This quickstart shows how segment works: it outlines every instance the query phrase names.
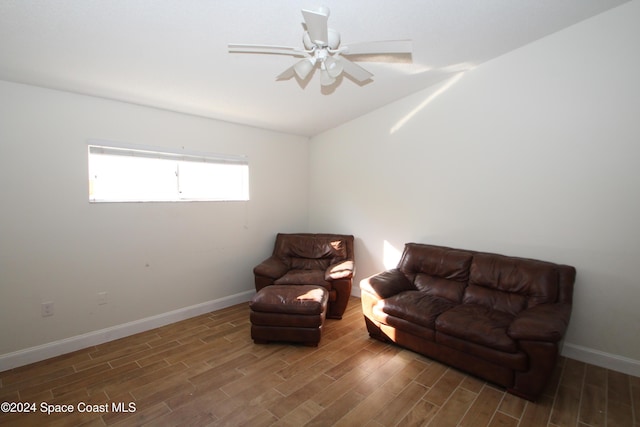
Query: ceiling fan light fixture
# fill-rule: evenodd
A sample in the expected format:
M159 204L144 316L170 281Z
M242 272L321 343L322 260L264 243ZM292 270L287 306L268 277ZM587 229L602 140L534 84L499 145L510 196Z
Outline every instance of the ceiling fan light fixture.
M295 72L300 79L304 80L309 74L313 69L315 65L315 58L306 58L302 60L295 64L294 69Z
M320 82L322 86L328 86L334 83L335 82L335 78L331 76L327 70L325 69L321 69L320 78Z
M324 63L326 71L330 77L334 78L334 79L338 77L343 71L343 66L340 60L330 56L325 59Z

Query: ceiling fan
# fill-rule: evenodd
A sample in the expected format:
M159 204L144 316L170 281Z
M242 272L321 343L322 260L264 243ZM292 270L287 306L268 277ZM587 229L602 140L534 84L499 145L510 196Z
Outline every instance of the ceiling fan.
M320 69L320 82L322 86L328 86L334 83L342 73L346 73L358 83L363 83L371 79L373 74L345 57L351 55L398 54L412 54L412 40L400 40L380 41L357 43L346 46L342 45L339 32L329 28L327 24L330 12L327 7L321 7L316 10L301 10L306 26L306 30L303 35L303 42L304 48L250 44L228 44L229 52L236 53L256 53L289 55L303 58L277 76L277 80L288 79L296 75L302 80L306 79L315 69Z

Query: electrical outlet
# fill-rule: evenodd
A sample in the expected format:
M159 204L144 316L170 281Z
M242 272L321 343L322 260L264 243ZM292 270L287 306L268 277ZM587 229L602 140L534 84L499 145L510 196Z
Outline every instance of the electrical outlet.
M102 305L107 304L107 292L99 292L98 295L97 302L98 300L98 305Z
M45 302L41 304L41 313L42 317L46 317L51 316L54 314L54 303L51 301L47 302Z

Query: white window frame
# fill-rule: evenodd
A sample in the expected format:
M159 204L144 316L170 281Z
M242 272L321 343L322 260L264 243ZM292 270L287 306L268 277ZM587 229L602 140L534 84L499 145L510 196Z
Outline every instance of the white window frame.
M247 156L207 153L183 150L177 150L89 139L87 149L89 180L89 203L164 202L224 201L249 201L249 164ZM164 168L161 179L152 183L163 182L158 188L151 189L148 175L121 168L121 177L117 176L112 168L103 174L99 172L100 160L114 160L119 158L126 163L142 167L144 162L158 160L157 166ZM199 186L195 184L188 187L187 173L190 169L194 172L198 169L207 174L213 186ZM99 185L112 185L117 179L125 176L129 172L127 191L134 194L116 193L112 191L99 191ZM102 176L107 176L107 184L98 177L98 172ZM210 170L202 169L199 165L212 165ZM215 168L216 165L228 169L226 175L222 168ZM149 194L145 189L151 191L156 190L155 194ZM183 180L181 181L181 166ZM146 177L148 182L144 183Z

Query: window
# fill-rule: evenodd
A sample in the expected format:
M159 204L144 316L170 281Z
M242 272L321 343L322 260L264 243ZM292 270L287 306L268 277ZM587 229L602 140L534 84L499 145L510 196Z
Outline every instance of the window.
M160 201L244 201L249 200L249 171L246 157L183 152L157 151L153 149L132 148L107 144L96 145L90 144L88 148L89 170L89 202L137 202Z

